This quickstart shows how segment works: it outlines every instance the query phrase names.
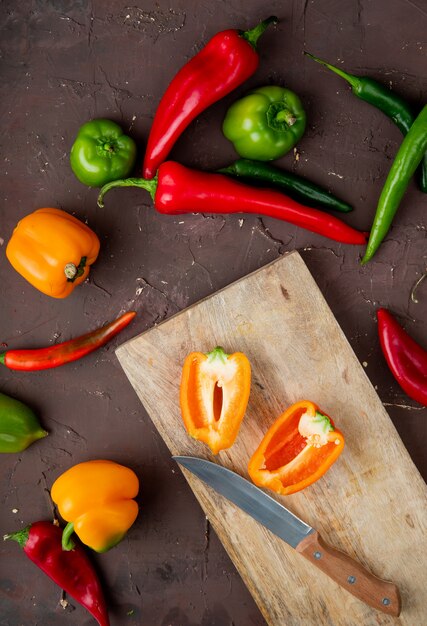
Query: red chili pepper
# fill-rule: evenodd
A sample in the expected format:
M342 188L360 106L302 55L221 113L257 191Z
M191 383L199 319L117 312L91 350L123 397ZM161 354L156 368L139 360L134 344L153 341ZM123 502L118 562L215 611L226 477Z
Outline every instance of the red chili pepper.
M173 79L163 96L157 109L149 137L143 168L143 176L148 179L153 178L159 166L166 158L178 138L195 117L212 104L222 98L240 85L252 75L258 67L259 59L256 50L257 41L269 24L278 22L276 17L270 17L251 30L245 32L232 29L217 33L196 56L183 66Z
M389 367L396 380L407 395L427 407L427 352L413 339L406 332L386 309L382 308L377 311L378 329L381 347Z
M150 192L156 209L161 213L174 215L184 213L238 213L242 212L260 214L283 220L343 243L364 245L367 241L367 234L352 228L339 219L316 209L307 207L274 190L253 187L221 174L192 170L172 161L167 161L160 166L156 177L152 180L135 178L113 181L102 188L98 198L98 206L103 207L103 196L110 189L114 187L133 186L143 188Z
M109 626L109 619L101 585L95 570L81 545L76 545L72 551L63 551L62 546L62 529L47 521L40 521L32 524L24 529L17 532L5 535L3 539L12 539L18 542L28 557L51 579L91 613L100 626Z
M57 367L79 359L94 351L105 344L127 326L135 316L135 312L131 311L124 314L114 321L100 328L90 332L80 337L52 346L40 349L10 350L0 354L0 362L11 369L25 371L29 371L42 370Z

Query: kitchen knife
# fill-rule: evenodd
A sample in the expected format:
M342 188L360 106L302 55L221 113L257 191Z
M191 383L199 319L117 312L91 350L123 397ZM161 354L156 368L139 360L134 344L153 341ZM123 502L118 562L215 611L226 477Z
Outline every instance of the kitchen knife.
M257 487L236 473L224 467L200 458L185 456L174 456L173 459L268 529L291 546L341 586L356 597L372 607L385 613L395 616L400 615L401 603L399 590L393 583L377 578L356 561L325 543L316 530L297 517L281 504Z

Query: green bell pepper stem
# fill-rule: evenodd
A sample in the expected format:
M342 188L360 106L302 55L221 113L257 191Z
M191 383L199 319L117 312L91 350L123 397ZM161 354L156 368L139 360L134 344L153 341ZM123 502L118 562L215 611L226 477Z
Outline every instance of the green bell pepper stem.
M277 122L284 122L288 125L286 126L291 126L296 122L296 118L293 114L289 109L282 109L277 113L275 118Z
M408 132L399 149L388 175L379 200L366 251L361 264L367 263L374 255L387 233L412 176L423 158L427 148L427 105L425 105Z
M68 551L73 550L76 544L72 541L71 536L74 532L74 524L70 521L65 527L63 531L62 538L62 546L63 550Z
M278 18L274 16L270 16L270 17L266 19L253 28L247 31L241 31L240 36L246 40L253 48L257 48L256 47L258 40L270 24L275 24L278 22Z
M111 189L117 187L138 187L144 189L150 193L151 197L154 201L158 183L158 176L157 174L153 179L149 180L141 178L131 178L113 181L103 186L98 196L97 204L100 208L104 207L103 199L105 194Z

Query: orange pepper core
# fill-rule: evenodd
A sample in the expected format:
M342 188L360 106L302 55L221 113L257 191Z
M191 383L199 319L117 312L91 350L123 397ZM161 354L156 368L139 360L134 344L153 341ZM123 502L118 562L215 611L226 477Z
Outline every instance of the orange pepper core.
M137 476L131 469L108 460L92 460L75 465L59 476L52 486L51 493L52 500L57 506L61 517L68 522L63 534L63 548L68 551L74 547L69 538L74 531L83 543L98 552L105 552L117 544L124 536L135 520L138 514L138 504L134 499L138 493L139 483Z
M218 347L206 355L199 352L191 352L184 361L180 391L180 402L182 415L185 427L190 436L207 444L214 455L221 450L228 448L234 443L247 407L250 391L251 369L249 361L243 353L226 354L222 348Z
M273 424L267 432L249 462L248 471L253 482L259 486L268 488L281 495L288 495L299 491L318 480L336 460L343 450L344 444L344 436L334 425L329 416L323 414L315 404L309 401L301 401L288 408Z
M41 208L26 216L19 221L6 248L6 256L16 271L20 274L31 284L45 294L57 298L65 298L72 292L75 287L85 281L89 273L90 265L94 263L99 253L100 243L96 234L85 224L73 216L60 209L54 208Z

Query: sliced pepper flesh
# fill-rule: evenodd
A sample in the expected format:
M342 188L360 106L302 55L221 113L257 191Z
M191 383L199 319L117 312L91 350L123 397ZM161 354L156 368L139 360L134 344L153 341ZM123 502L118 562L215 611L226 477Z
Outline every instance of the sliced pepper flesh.
M254 483L262 487L266 487L282 495L288 495L299 491L318 480L336 460L343 450L344 444L344 436L334 425L331 419L326 415L313 403L309 401L302 401L293 405L276 420L265 435L256 451L251 458L248 467L249 474Z
M185 427L190 436L207 444L214 455L221 450L228 448L234 443L247 407L250 390L251 369L249 361L243 353L238 352L230 355L226 354L222 348L218 347L209 353L193 352L186 357L183 368L180 391L180 401L182 415Z

